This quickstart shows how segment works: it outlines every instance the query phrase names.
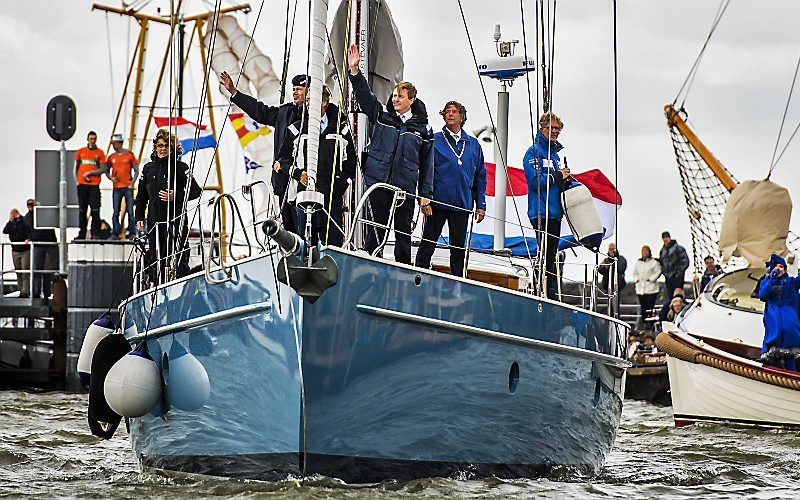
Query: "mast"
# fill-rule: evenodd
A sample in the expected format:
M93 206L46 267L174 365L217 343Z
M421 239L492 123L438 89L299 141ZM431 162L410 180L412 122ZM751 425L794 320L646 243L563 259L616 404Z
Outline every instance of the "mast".
M500 89L498 92L496 137L494 154L495 168L495 204L496 218L494 223L493 250L499 251L505 248L506 201L507 181L507 163L509 107L509 95L505 81L501 81Z
M350 43L358 46L361 55L360 68L361 72L369 79L369 13L370 0L358 0L351 2L351 12ZM352 87L348 83L350 108L355 113L353 138L355 142L355 148L360 159L368 140L369 125L366 115L358 112L359 110ZM363 193L363 176L357 176L353 186L355 200L360 200ZM354 231L354 243L358 249L363 247L364 241L363 231L358 230ZM358 218L360 214L351 213L351 225ZM349 78L343 80L349 83Z
M692 146L722 184L725 189L729 192L733 191L737 184L719 160L715 158L711 152L690 128L681 114L686 112L682 110L676 110L673 106L668 104L664 108L667 123L670 128L675 128Z

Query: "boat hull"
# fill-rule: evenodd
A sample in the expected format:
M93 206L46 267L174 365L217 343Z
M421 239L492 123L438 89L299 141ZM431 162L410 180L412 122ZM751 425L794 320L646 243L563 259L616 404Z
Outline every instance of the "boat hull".
M701 342L682 332L679 337L685 346L703 354L705 359L717 360L710 364L725 366L730 370L722 369L705 362L691 362L692 357L681 359L681 354L667 355L667 361L675 425L679 427L698 422L713 422L741 426L768 428L800 428L800 391L761 381L781 379L789 380L798 378L795 373L761 367L758 363L726 353Z
M528 477L538 475L555 465L571 466L586 472L596 472L613 444L621 413L624 382L624 327L616 321L524 295L333 249L327 252L337 263L340 281L313 304L301 301L291 289L277 282L269 256L237 265L233 281L211 286L200 275L166 287L150 315L153 294L143 294L125 303L128 336L135 341L149 319L152 336L147 342L160 368L165 368L163 356L177 340L204 365L211 384L210 400L194 412L172 408L163 416L150 414L131 422L132 447L144 465L186 472L259 479L318 473L356 483L466 473L478 476Z

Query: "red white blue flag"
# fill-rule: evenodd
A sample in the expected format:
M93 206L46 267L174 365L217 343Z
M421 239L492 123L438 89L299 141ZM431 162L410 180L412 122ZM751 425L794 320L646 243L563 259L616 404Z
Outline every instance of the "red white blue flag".
M170 121L169 117L154 117L155 125L159 128L166 128L175 133L180 143L184 155L194 150L216 147L217 143L210 129L204 125L199 125L182 117L173 117Z
M537 248L535 233L527 214L528 204L528 187L523 169L508 166L508 182L506 190L505 237L504 247L510 249L513 255L522 256L535 253ZM572 174L572 178L587 187L591 193L603 226L603 239L609 238L615 230L616 208L622 204L621 197L609 179L597 168L582 173ZM494 236L494 225L497 214L495 207L495 164L486 162L487 176L486 200L487 208L487 217L473 228L471 248L489 250L493 248ZM566 221L562 220L560 250L578 245Z

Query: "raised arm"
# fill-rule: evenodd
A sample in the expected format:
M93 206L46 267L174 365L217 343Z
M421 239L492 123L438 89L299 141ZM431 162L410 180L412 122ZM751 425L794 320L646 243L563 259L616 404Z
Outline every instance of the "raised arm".
M219 74L220 82L231 95L231 102L240 108L255 121L264 125L275 126L277 119L279 106L268 106L254 98L237 90L229 74L225 70Z
M375 123L382 110L382 106L376 97L372 92L366 79L359 69L359 64L361 59L360 54L356 45L351 45L348 54L348 64L350 68L350 73L349 78L353 88L356 98L361 110L368 118L371 122Z

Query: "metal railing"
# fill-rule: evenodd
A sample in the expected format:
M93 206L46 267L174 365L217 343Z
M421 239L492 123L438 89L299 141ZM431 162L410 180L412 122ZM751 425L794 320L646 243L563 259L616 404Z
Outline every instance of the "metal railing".
M37 298L34 295L34 291L37 287L37 280L52 279L59 271L58 242L53 242L27 241L23 242L0 242L0 292L0 300L14 299L16 303L26 298L28 304L32 305ZM38 258L37 252L44 251L47 246L55 250L54 262L48 267L37 267L36 262ZM11 297L6 295L6 287L8 283L16 282L20 295L24 293L24 282L27 278L27 291L28 297ZM17 268L13 262L14 252L27 253L28 264L26 268ZM12 268L5 267L9 253L12 258ZM38 280L39 293L45 288L45 283ZM43 255L44 265L47 266L47 256ZM24 251L16 251L15 248L24 247ZM8 276L14 274L13 280Z
M184 252L199 256L206 280L215 285L231 279L231 268L239 259L276 251L259 229L267 218L278 219L280 212L269 203L269 210L259 218L256 209L256 186L263 187L266 197L273 197L262 180L230 193L221 194L200 202L186 213L185 220L189 220L193 212L198 225L191 227L200 236L192 242L183 245L176 245L171 253L156 247L154 262L146 263L144 245L136 246L139 254L135 264L134 293L170 280L147 280L153 275L152 268L165 260L170 265L178 262ZM599 285L599 259L606 256L598 253L594 264L557 262L555 274L548 272L538 256L536 246L528 247L525 257L513 256L507 252L481 251L471 247L474 228L475 212L440 202L434 202L439 206L470 213L468 229L464 247L432 241L437 249L456 249L464 251L464 277L470 264L472 254L479 254L484 262L497 263L513 270L514 275L522 277L520 291L545 297L547 288L545 280L555 280L558 300L577 299L581 308L616 316L618 312L617 273L616 260L609 266L609 287L603 291ZM365 227L384 230L372 255L378 255L391 242L391 232L398 233L393 227L397 208L410 198L420 198L390 184L376 183L366 190L351 213L352 221L349 228L339 228L345 236L343 247L357 251L354 242L357 229ZM390 190L392 197L387 222L383 224L375 221L370 215L369 197L379 189ZM229 231L221 227L219 213L222 203L227 203L233 208L234 220L240 225ZM537 242L544 241L546 232L535 229L529 225L521 225L511 221L505 221L510 225L520 226L522 234L533 236ZM251 224L245 224L237 200L231 196L240 191L242 198L250 204ZM400 233L412 237L412 244L419 245L425 239L416 237L414 233L422 214L420 210L412 220L412 233ZM580 295L568 295L564 289L564 282L578 283ZM206 230L201 214L202 208L210 208L212 212L210 228ZM583 274L583 279L568 278L562 270L566 265L578 270L573 276ZM235 255L234 248L243 248L243 256ZM227 241L228 256L224 257L222 246ZM215 278L211 273L222 271L223 279Z

